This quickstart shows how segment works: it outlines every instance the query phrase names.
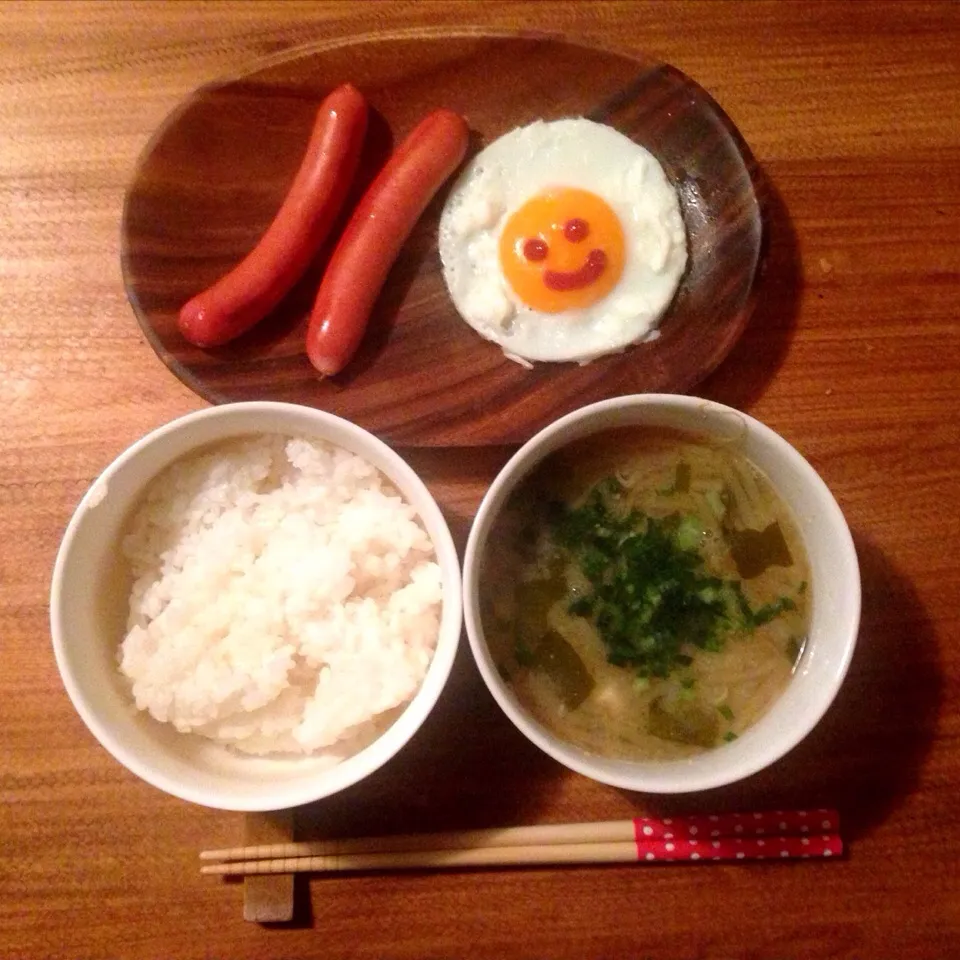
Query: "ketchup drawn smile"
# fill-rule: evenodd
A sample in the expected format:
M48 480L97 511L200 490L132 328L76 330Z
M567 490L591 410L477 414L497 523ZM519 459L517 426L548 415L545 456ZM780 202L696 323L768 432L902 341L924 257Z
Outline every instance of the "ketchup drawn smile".
M606 268L607 264L607 257L603 250L594 249L589 254L583 265L577 271L559 271L546 269L543 273L543 283L547 288L557 291L566 291L582 289L598 280Z
M608 203L597 195L579 188L554 187L531 197L511 213L502 229L499 240L499 258L504 277L519 300L532 310L551 314L586 308L608 295L618 283L624 267L626 246L620 221Z

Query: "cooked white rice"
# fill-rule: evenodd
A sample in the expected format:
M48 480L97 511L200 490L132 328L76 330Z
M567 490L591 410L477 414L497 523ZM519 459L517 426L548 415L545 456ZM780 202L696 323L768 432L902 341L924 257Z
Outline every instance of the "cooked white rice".
M432 657L439 630L442 580L432 544L415 512L375 468L360 457L327 443L272 435L238 439L175 463L151 484L122 545L134 575L126 637L120 647L120 670L131 682L136 705L161 721L254 754L321 752L337 760L350 755L379 735L417 691Z

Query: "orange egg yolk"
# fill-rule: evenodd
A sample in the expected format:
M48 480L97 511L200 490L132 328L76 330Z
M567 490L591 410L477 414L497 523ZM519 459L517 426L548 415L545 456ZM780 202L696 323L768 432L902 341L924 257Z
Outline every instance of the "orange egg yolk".
M551 189L534 196L510 215L500 236L499 257L504 276L520 300L533 309L549 314L588 306L607 295L620 279L624 263L624 241L622 227L615 213L602 198L586 190L565 187Z

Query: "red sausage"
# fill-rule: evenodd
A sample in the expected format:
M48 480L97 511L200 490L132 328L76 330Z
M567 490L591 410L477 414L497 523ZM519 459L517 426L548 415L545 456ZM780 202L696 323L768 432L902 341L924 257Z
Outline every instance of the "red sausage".
M325 238L342 205L357 168L367 124L367 105L363 96L348 83L334 90L321 104L304 158L278 213L254 249L233 270L208 289L193 298L179 311L179 330L188 341L200 347L217 346L236 338L269 314L302 275Z
M462 117L443 108L428 115L398 147L358 205L336 247L321 283L308 326L306 349L310 361L322 375L335 375L348 363L361 342L373 306L399 251L431 199L463 159L468 145L468 128Z

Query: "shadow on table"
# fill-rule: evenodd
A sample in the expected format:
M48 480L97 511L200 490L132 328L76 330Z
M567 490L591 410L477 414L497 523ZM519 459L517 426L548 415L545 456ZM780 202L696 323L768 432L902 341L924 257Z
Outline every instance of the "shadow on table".
M803 278L797 236L787 208L776 186L764 171L766 223L766 260L759 283L755 309L742 335L725 360L694 392L701 396L746 411L760 398L786 358L799 312Z
M421 728L395 758L359 784L329 798L297 810L297 839L304 839L460 830L537 822L539 799L549 796L548 784L563 775L563 769L520 734L489 694L473 662L467 642L462 642L447 687Z
M777 763L740 783L697 794L668 798L634 795L636 804L660 815L825 807L839 809L844 840L850 841L868 834L875 825L884 821L917 784L924 757L931 746L942 685L935 638L931 624L911 583L869 538L855 537L862 577L863 611L857 647L847 678L830 710L806 739Z
M538 822L540 801L552 794L551 784L566 771L519 733L489 694L473 662L467 642L461 643L448 683L433 710L420 729L397 756L359 784L323 800L296 809L296 840L306 840L479 829ZM311 892L305 877L296 878L294 921L281 927L313 927Z

